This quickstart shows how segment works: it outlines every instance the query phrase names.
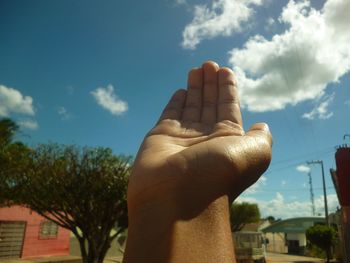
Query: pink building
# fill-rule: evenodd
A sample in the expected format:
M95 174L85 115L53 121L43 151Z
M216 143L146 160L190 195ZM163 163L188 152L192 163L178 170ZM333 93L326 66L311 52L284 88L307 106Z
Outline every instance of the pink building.
M331 174L341 207L341 223L339 231L340 232L342 248L343 248L343 258L344 262L350 262L350 196L349 192L350 178L350 149L347 145L343 145L337 149L335 156L336 162L336 170L330 170Z
M69 249L70 231L58 226L52 222L47 220L28 208L17 206L10 207L0 207L0 258L24 258L47 256L69 255Z

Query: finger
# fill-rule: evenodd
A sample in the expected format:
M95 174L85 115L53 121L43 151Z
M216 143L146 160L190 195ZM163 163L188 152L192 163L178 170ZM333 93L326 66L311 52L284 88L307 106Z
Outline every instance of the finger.
M182 117L182 120L192 122L199 122L201 113L202 101L203 72L201 68L196 68L198 69L194 69L189 72L188 81L188 87L185 105Z
M217 106L218 82L217 71L219 70L219 66L214 62L208 61L210 62L206 62L202 65L203 73L203 96L202 107L201 122L209 124L216 123L217 113Z
M231 69L227 68L220 68L218 72L218 89L219 93L218 98L218 121L228 120L238 124L242 127L242 119L239 102L239 98L236 85L234 74Z
M163 111L159 120L160 121L166 119L174 119L178 120L181 119L181 116L185 101L186 97L186 90L182 90L180 89L175 92L171 98L167 105Z
M253 125L246 134L247 136L260 137L268 142L269 146L271 147L273 143L273 141L271 133L267 124L265 123L257 123Z
M268 125L264 123L258 123L253 125L245 135L248 143L249 141L251 142L246 144L249 145L251 150L249 154L249 161L248 174L253 174L260 175L264 173L267 169L271 161L272 155L272 136L269 129Z

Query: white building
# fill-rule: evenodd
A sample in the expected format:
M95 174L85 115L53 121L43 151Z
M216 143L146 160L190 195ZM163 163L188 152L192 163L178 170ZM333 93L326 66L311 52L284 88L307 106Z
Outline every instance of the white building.
M300 217L298 218L292 218L284 220L279 221L268 226L260 230L269 237L268 251L273 252L282 252L283 246L281 243L281 237L285 236L284 237L284 247L286 247L286 253L293 254L304 255L307 243L305 231L310 227L314 225L319 223L324 224L326 219L322 217ZM278 240L278 242L275 241Z

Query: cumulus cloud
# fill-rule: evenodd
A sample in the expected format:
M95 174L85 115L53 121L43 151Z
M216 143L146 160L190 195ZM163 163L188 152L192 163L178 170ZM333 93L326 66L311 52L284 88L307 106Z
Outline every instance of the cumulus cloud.
M118 98L114 91L114 87L112 85L108 85L106 88L100 87L95 90L91 92L92 96L96 99L97 103L112 114L118 116L127 111L128 109L128 103Z
M295 200L287 203L282 193L277 192L274 198L270 200L262 200L251 197L241 196L236 199L236 201L241 202L246 202L257 203L261 212L263 217L269 216L271 215L277 218L281 218L283 219L295 217L311 216L311 205L310 201L299 201ZM318 215L324 216L324 199L322 195L315 199L315 203L316 213ZM336 194L327 195L329 211L331 212L335 211L337 206L339 206L338 201Z
M39 128L39 126L37 122L37 121L30 119L24 119L26 120L21 120L16 123L22 128L31 130L35 130Z
M35 114L33 105L33 101L32 97L28 96L24 96L21 92L13 88L4 86L5 85L0 85L0 116L8 117L11 113L18 113L28 115L33 115Z
M338 82L342 76L350 71L350 32L348 28L350 21L350 0L327 0L321 11L311 7L309 0L305 0L296 2L291 0L283 10L278 22L287 26L287 30L268 39L260 35L256 35L248 40L241 49L235 48L230 53L229 62L236 72L242 106L250 111L259 112L278 110L284 109L288 105L292 105L308 100L320 99L325 93L326 88L329 83ZM326 111L330 102L326 102L310 116L325 118L332 116Z
M333 116L333 112L329 112L328 108L331 102L333 101L334 97L334 92L333 94L329 96L325 96L324 100L318 105L315 106L310 112L306 113L303 114L302 117L307 119L312 120L316 118L326 120L324 119L328 119Z
M230 0L214 0L209 8L207 5L196 5L194 8L194 17L191 23L186 26L183 32L182 48L193 49L204 39L210 39L219 36L230 36L242 30L242 24L248 21L254 13L253 6L257 6L262 4L264 0L238 0L234 1Z
M298 172L305 173L309 173L311 170L309 166L305 165L300 165L296 167L296 169Z

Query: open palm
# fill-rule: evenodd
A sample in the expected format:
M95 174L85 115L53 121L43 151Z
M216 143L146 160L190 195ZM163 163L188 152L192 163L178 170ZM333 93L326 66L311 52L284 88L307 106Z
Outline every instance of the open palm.
M180 200L198 200L204 206L219 196L226 195L232 200L258 179L268 166L271 158L271 149L272 139L266 124L255 124L247 133L243 129L239 101L233 72L227 68L220 68L216 63L206 62L201 67L190 71L188 79L188 89L175 92L162 114L158 123L147 135L138 153L130 180L128 195L129 209L150 202L166 198Z

